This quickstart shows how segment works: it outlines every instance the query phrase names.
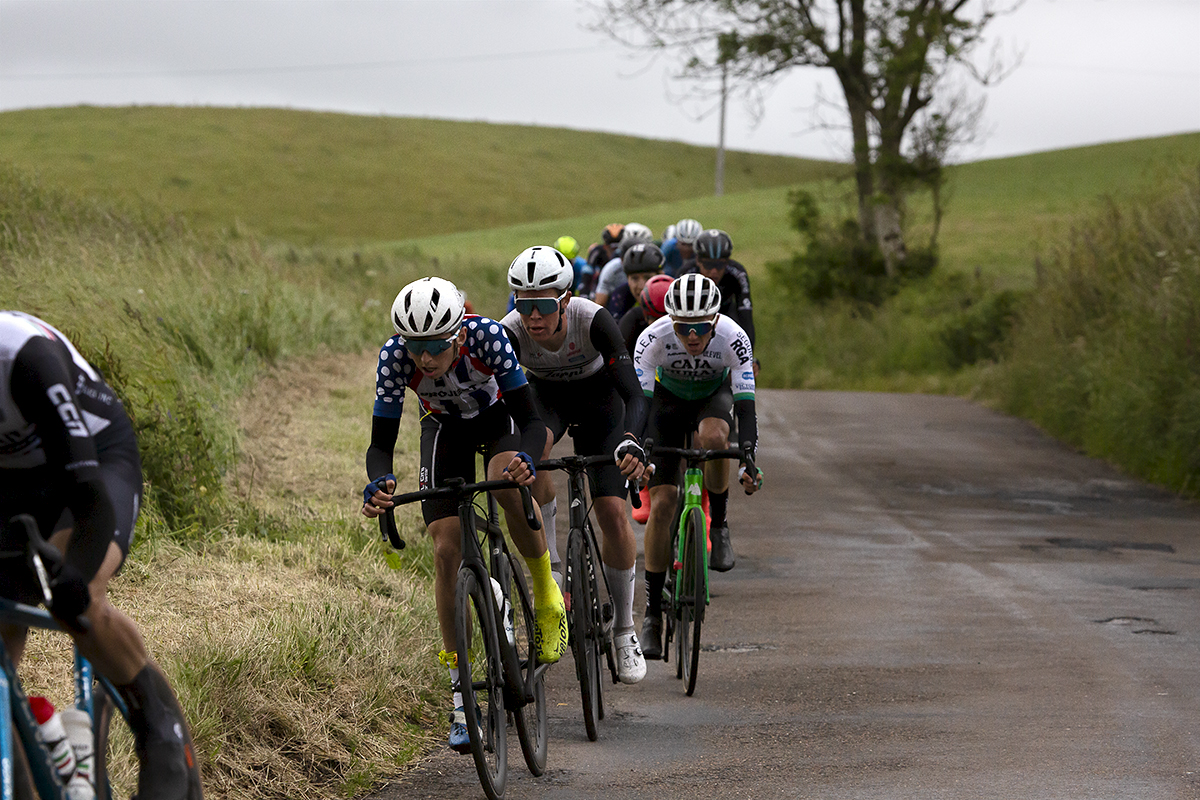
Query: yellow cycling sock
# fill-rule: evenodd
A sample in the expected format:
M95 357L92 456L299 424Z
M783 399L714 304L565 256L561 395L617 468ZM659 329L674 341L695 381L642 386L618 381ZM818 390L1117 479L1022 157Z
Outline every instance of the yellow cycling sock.
M535 605L540 605L540 600L557 592L557 586L551 574L551 562L549 552L545 552L540 557L533 559L526 558L526 563L530 572Z

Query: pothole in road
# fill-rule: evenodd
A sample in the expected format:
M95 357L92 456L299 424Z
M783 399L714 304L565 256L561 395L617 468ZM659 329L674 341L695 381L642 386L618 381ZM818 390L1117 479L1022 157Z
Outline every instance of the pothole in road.
M1121 616L1095 621L1099 624L1117 627L1129 627L1132 633L1137 634L1170 635L1175 635L1174 631L1167 630L1156 627L1160 624L1156 619L1130 616Z
M1107 552L1116 549L1122 549L1174 553L1174 547L1168 544L1151 542L1122 542L1066 537L1050 537L1045 540L1051 544L1061 548L1072 549L1083 549Z
M767 644L761 644L750 643L746 644L739 644L721 645L707 644L701 645L701 650L707 652L745 653L778 649L775 646Z

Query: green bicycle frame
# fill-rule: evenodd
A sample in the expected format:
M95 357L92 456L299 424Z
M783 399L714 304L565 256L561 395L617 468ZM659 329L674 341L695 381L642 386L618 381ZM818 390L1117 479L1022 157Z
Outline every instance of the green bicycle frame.
M699 509L707 524L707 517L702 508L703 473L700 468L689 467L685 472L683 484L683 503L678 523L677 540L677 552L673 567L675 574L675 586L679 588L685 559L685 528L690 510L694 508ZM708 576L709 567L706 559L700 559L701 563L699 567L704 572L705 604L711 600Z

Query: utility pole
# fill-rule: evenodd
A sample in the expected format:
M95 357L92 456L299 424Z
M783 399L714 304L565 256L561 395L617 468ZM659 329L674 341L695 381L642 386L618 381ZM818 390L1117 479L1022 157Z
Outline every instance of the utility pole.
M716 155L715 178L715 196L723 196L724 190L725 143L727 84L728 61L722 58L721 90L719 116L719 135Z

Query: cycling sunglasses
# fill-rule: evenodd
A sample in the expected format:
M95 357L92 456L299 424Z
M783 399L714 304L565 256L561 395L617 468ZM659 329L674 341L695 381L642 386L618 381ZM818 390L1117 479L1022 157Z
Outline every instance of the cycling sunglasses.
M567 295L565 291L556 298L519 298L515 299L515 308L521 316L530 316L536 309L542 317L548 316L556 312L562 299Z
M703 337L712 331L715 323L712 321L702 321L700 322L674 322L673 326L676 335L682 339L694 334L699 337Z
M405 347L410 355L415 358L419 356L423 353L428 353L432 356L436 356L444 352L448 349L457 344L457 336L442 340L406 339L404 343Z

